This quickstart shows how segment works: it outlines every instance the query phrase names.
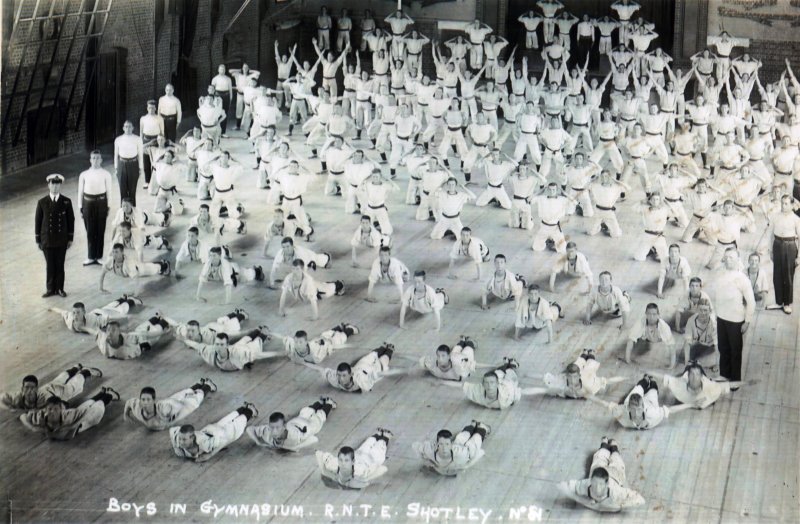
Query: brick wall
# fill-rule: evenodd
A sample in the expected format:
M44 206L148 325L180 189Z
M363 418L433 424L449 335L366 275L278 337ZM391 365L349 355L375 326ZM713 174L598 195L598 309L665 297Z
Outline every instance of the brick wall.
M153 98L155 94L153 83L153 66L157 57L153 23L155 0L124 0L115 2L106 29L101 52L109 52L116 48L127 49L127 79L125 119L131 119L137 127L139 117L145 113L147 100ZM168 25L169 17L164 21L164 26Z
M1 122L6 122L7 128L0 147L2 158L0 162L0 174L9 174L28 164L28 113L39 108L41 96L44 91L43 106L52 106L63 68L59 64L66 62L67 48L65 42L69 41L76 27L78 35L84 35L84 26L81 19L69 17L59 24L61 41L58 46L55 24L49 23L41 27L37 24L31 29L31 23L21 23L13 39L9 41L3 57L2 96L0 110ZM58 118L53 117L50 124L51 129L57 130L62 127L57 147L60 155L82 149L85 137L83 128L75 129L75 116L67 119L66 126L62 126ZM72 63L67 66L64 76L64 84L58 97L64 107L68 103L77 64ZM81 71L71 101L65 110L68 116L77 115L82 100L84 84ZM68 2L53 4L53 15L76 11L81 0L68 0ZM34 3L28 2L21 12L21 18L33 16ZM36 15L43 16L50 14L51 3L42 2ZM17 3L4 2L3 9L16 11ZM16 80L18 96L10 97ZM73 56L80 50L80 45L76 44ZM39 121L48 122L40 113ZM50 63L55 63L57 67L50 68ZM4 35L4 44L8 35Z

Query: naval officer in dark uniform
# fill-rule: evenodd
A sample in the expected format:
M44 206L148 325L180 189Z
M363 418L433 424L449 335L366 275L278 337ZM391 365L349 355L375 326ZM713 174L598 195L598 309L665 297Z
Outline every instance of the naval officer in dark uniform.
M74 232L74 214L71 200L60 193L64 177L59 174L51 174L46 178L50 195L38 200L35 218L35 237L38 247L44 254L47 267L47 290L43 298L49 297L57 294L62 297L67 297L64 288L64 267L66 252L72 244Z

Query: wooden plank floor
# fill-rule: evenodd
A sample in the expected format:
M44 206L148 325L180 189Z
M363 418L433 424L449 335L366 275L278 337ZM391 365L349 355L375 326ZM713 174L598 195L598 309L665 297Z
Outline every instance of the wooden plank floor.
M800 376L798 372L798 315L759 311L748 339L747 376L761 381L707 410L684 412L651 432L626 431L588 402L529 397L504 413L481 409L464 401L459 391L420 375L385 379L368 395L334 393L311 371L282 360L257 363L250 372L222 373L208 367L175 340L134 362L103 359L88 337L67 333L58 317L44 310L48 306L68 307L78 299L95 308L110 299L97 291L98 268L82 268L85 251L84 226L77 224L76 242L67 259L67 298L42 300L44 263L32 239L34 201L45 192L42 169L14 176L30 176L32 189L5 196L0 212L0 344L2 390L16 390L23 375L35 372L44 382L76 361L105 370L105 378L86 389L89 396L102 384L113 385L127 399L152 384L162 396L193 383L200 376L211 376L220 387L187 421L199 426L215 421L246 399L259 406L262 421L273 409L292 413L323 394L333 394L339 403L319 437L321 450L357 444L378 426L389 426L397 435L389 450L388 474L364 491L335 491L323 486L311 451L286 457L263 450L244 437L207 464L195 465L173 456L166 433L149 433L122 421L122 403L113 404L100 426L68 443L47 442L27 432L10 412L0 412L0 481L7 519L17 521L119 521L135 519L132 513L108 513L109 498L137 504L156 503L156 520L208 521L202 503L301 505L307 522L381 520L356 506L352 517L343 514L342 505L388 505L392 521L413 520L410 504L491 511L488 521L509 520L509 509L532 508L530 516L553 522L594 522L601 518L558 496L557 482L584 476L588 458L604 434L619 440L631 485L646 497L647 507L619 515L602 517L603 521L798 522L798 441L800 430ZM430 332L432 319L412 317L403 331L397 327L398 307L391 287L378 287L379 304L364 303L370 255L361 254L361 269L349 267L349 240L359 218L344 214L342 198L322 197L323 177L318 178L306 203L318 227L314 249L333 253L333 268L319 271L318 278L344 280L348 295L320 303L321 319L310 322L308 309L292 308L287 319L277 317L278 292L250 284L235 290L233 306L223 306L221 288L208 289L209 304L194 303L196 266L183 281L152 279L141 296L147 305L129 320L131 326L158 309L177 319L209 321L239 305L251 311L251 327L263 322L282 334L305 328L312 335L343 321L357 323L363 331L329 363L354 359L385 340L397 345L396 366L409 366L441 343L453 344L463 332L478 342L477 361L494 364L507 354L521 361L523 385L534 385L545 372L560 369L587 347L598 348L603 374L630 377L604 395L619 400L643 372L617 360L625 340L614 327L598 322L586 329L579 323L584 301L575 282L559 281L557 299L566 308L566 319L557 323L555 341L547 346L539 334L514 342L512 305L496 305L486 313L479 309L479 285L471 281L473 268L464 265L456 282L446 278L450 241L427 238L432 224L413 221L414 208L403 204L403 194L392 194L389 211L396 229L395 254L411 268L428 270L430 284L447 288L452 301L443 314L443 332ZM645 303L658 302L669 315L680 297L674 289L662 301L655 298L656 263L632 261L640 220L623 205L620 224L627 233L621 240L585 236L583 218L574 216L563 229L588 256L595 274L612 269L616 283L633 294L635 315L642 314ZM445 426L455 431L475 417L495 428L485 445L486 457L457 479L441 478L422 470L409 445ZM494 207L466 207L463 221L497 253L505 253L509 268L545 285L555 253L532 253L527 234L506 228L506 212ZM237 187L248 213L249 234L229 240L240 264L272 264L261 257L261 235L271 214L255 184L255 171L248 169ZM701 278L710 275L702 266L711 248L697 243L682 248ZM253 164L241 140L229 139L224 143L247 167ZM82 168L83 159L71 157L50 168L74 175ZM164 233L178 246L188 218L181 216ZM198 209L192 185L183 182L179 188L190 212ZM112 276L105 285L117 295L129 287ZM169 515L169 503L186 503L186 515ZM76 200L76 177L64 183L64 193ZM745 252L758 242L758 235L744 235ZM668 241L676 241L680 231L668 225ZM141 195L144 210L152 207L152 197ZM398 174L404 194L407 175L402 168ZM335 505L335 514L325 516L325 504ZM442 514L427 514L432 522L444 520ZM235 520L223 512L216 520Z

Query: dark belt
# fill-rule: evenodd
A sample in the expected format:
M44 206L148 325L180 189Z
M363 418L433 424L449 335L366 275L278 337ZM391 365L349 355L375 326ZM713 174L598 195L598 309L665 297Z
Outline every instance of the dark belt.
M600 137L601 142L602 141L611 142L615 141L615 138L606 138Z
M452 127L448 126L448 130L453 131L451 132L461 131L462 128L460 127Z
M584 127L588 126L588 122L586 123L577 123L573 122L573 126L577 126Z
M674 109L670 110L665 109L661 108L660 107L661 112L666 113L674 113L675 111Z
M718 240L718 243L722 245L733 245L737 247L738 247L737 243L735 240L730 242L724 242L720 240Z
M752 162L756 162L761 161L764 159L762 158L752 158L751 156L750 161Z
M341 175L344 174L344 171L330 171L329 174L335 176Z
M473 145L476 147L485 147L488 145L488 141L487 143L483 143L473 142Z
M299 195L295 197L289 197L284 195L284 200L300 200L300 204L302 204L302 195Z
M577 192L581 192L586 190L586 188L579 188L571 187L572 190Z
M536 134L536 131L524 131L524 130L520 132L523 134L527 134L532 135Z
M553 149L548 146L546 146L546 150L547 149L552 152L560 152L560 149Z
M458 218L460 215L460 213L458 213L454 215L449 215L442 213L442 217L443 216L447 218L450 219Z
M662 136L662 133L655 133L647 131L646 130L646 134L652 136Z
M218 193L226 193L231 191L235 188L232 186L229 187L229 188L222 190L224 189L219 189L215 187L215 191Z
M495 188L501 188L503 187L502 183L497 185L491 184L493 183L488 183L489 186Z
M345 88L344 91L347 92L355 92L355 89L349 88Z
M787 176L791 176L793 174L790 172L786 172L775 170L775 174Z
M201 123L201 127L206 128L211 128L218 127L219 125L219 123L212 125L206 125Z
M631 156L631 159L643 159L643 157L637 156Z
M142 139L143 141L147 141L155 139L158 136L156 135L143 134L142 137Z
M385 204L381 204L380 206L376 206L368 205L369 208L373 209L377 209L386 208Z
M553 227L558 227L560 230L560 222L553 224L548 223L543 220L542 219L541 223L548 226Z
M397 139L402 140L408 140L410 138L410 134L409 136L402 137L398 135L397 138Z
M84 193L83 196L83 200L86 201L105 200L107 197L106 193L98 194L88 194Z
M506 118L503 119L508 123L512 124L516 124L516 121L513 121Z
M776 235L774 238L777 241L789 242L793 242L797 240L797 237L781 237Z
M636 118L631 118L621 117L622 120L628 122L632 122L636 120Z
M513 199L520 200L522 200L526 202L529 202L529 198L527 197L518 196L517 194L513 195Z
M335 80L336 77L335 76L331 77L323 76L323 79L334 80Z
M734 202L734 205L742 209L746 209L752 211L752 207L751 205L747 205Z
M417 56L421 54L421 52L416 52L416 53L408 51L407 52L408 55Z
M681 156L693 156L694 152L685 152L676 151L675 154Z
M128 162L133 161L137 161L138 159L138 157L128 158L123 157L119 157L120 159L120 160Z
M601 210L608 211L615 211L616 209L616 207L607 207L596 204L596 207Z
M696 219L702 220L706 219L706 217L693 213L693 217L698 218Z
M168 114L170 115L164 114L160 114L161 117L162 115L162 118L177 118L177 113L173 114Z
M169 187L171 188L166 188L162 186L159 185L160 189L167 192L172 192L173 194L177 193L177 190L175 186Z
M657 231L649 230L645 230L645 233L655 236L663 236L663 231Z
M676 203L681 201L681 198L671 198L665 197L665 200L668 202Z
M709 124L707 123L699 123L692 121L692 125L697 126L706 126Z

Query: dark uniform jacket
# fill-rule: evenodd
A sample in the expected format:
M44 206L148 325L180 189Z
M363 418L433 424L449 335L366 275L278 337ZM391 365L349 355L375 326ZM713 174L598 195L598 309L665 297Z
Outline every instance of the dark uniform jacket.
M62 194L54 203L49 195L40 199L37 204L35 219L35 232L36 242L43 248L66 247L68 243L73 241L74 229L74 215L71 200Z

